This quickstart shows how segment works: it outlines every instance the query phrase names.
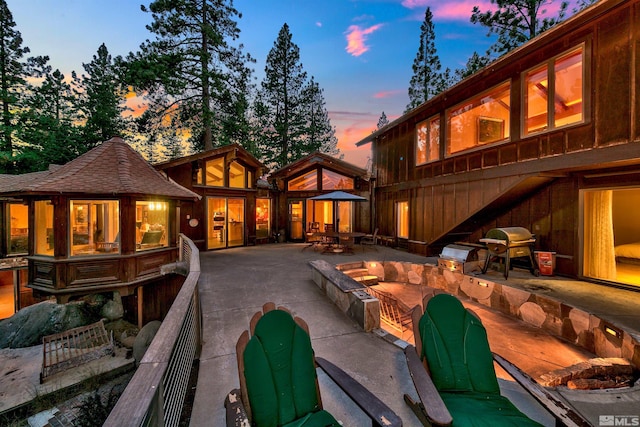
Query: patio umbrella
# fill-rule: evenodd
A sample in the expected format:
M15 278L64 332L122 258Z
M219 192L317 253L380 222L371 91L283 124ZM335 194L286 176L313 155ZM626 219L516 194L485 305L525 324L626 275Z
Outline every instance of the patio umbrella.
M367 199L363 197L342 191L333 191L333 192L311 197L310 200L325 201L366 201Z
M319 201L332 201L334 204L334 212L336 212L336 225L335 230L338 231L339 229L339 224L340 220L339 215L339 211L337 208L336 203L345 201L349 202L362 201L368 200L364 197L338 190L333 192L320 195L309 198L310 200Z

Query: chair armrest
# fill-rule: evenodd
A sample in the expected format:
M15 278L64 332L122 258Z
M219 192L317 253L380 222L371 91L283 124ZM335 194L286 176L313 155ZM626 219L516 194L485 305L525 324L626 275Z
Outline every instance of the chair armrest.
M519 368L504 358L497 354L493 353L493 357L496 362L532 396L562 425L570 427L586 427L591 425L588 421L559 396L539 384L527 374Z
M432 423L441 426L448 426L452 424L453 420L440 395L420 359L414 346L408 345L404 350L408 368L420 400L428 418Z
M226 427L246 427L250 426L249 420L241 399L241 393L239 389L232 389L225 399L224 405L226 409Z
M317 357L316 363L352 400L371 418L373 426L379 426L402 427L402 420L391 409L368 390L344 371L332 363L323 358Z

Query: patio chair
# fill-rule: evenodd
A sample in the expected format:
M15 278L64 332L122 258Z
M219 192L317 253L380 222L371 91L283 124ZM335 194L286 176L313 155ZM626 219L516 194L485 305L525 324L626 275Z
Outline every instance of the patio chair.
M227 426L284 426L291 427L340 426L333 416L322 407L316 369L316 364L342 389L354 400L371 419L374 426L402 426L400 418L376 397L342 370L324 359L314 357L307 325L302 319L292 316L289 311L272 303L266 303L261 312L257 312L250 321L250 331L244 331L238 340L236 348L240 387L231 391L225 401Z
M314 231L311 227L310 230L305 232L305 240L306 246L302 248L302 252L303 251L311 246L316 251L324 242L323 236L321 236L317 230Z
M442 293L430 298L422 315L419 306L414 307L413 320L416 347L408 346L404 350L410 372L420 401L416 402L405 393L404 399L424 425L450 426L462 427L469 426L540 426L537 422L530 419L518 409L505 397L501 395L493 364L494 360L508 372L520 385L543 405L556 419L556 425L581 426L589 425L581 416L522 371L490 350L485 329L478 317L463 306L456 297Z
M366 235L361 238L359 243L362 247L364 252L364 246L373 246L376 251L378 251L377 246L377 240L378 228L375 228L374 233L370 235L370 234Z

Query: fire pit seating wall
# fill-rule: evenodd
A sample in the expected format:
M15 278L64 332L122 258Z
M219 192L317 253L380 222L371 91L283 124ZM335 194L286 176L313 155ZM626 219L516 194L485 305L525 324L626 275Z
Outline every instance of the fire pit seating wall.
M640 337L604 319L544 294L514 287L488 280L484 277L466 275L461 272L439 267L436 265L389 261L362 261L333 266L325 261L311 261L313 280L342 311L360 324L366 332L379 327L380 323L378 300L368 295L364 290L364 285L343 273L359 269L371 276L376 276L379 281L398 282L437 289L464 299L468 299L502 313L519 319L584 348L600 357L606 358L619 357L629 360L636 369L640 369ZM606 331L612 329L618 333L614 336Z

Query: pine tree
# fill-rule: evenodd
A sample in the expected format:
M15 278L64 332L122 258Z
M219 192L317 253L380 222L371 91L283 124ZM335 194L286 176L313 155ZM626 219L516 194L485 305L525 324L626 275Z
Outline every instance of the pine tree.
M308 80L300 59L299 47L293 42L289 27L286 22L282 27L274 44L267 57L265 69L265 77L255 100L253 110L256 141L255 145L265 163L272 168L279 168L314 151L319 151L334 155L339 154L335 129L331 126L322 91L314 79Z
M497 40L490 48L488 53L494 53L499 56L510 51L552 27L564 19L569 4L565 1L561 2L557 16L541 19L540 18L546 11L542 7L549 4L549 0L490 0L491 4L496 5L497 9L493 11L489 10L481 12L479 6L474 6L470 20L473 24L478 23L488 28L488 36L494 34L498 36Z
M122 114L128 109L125 105L127 90L121 82L117 66L104 43L98 49L91 62L82 65L86 73L79 76L73 71L72 76L76 86L79 105L80 118L83 122L84 141L91 147L116 135L122 136L127 127L127 123Z
M242 17L234 7L232 0L156 0L141 10L152 13L153 22L146 28L157 37L141 45L139 53L128 55L127 62L129 69L128 78L137 91L143 93L148 104L149 116L148 125L158 128L169 122L181 126L183 131L191 135L191 140L198 149L209 149L228 142L237 142L248 133L247 119L248 95L252 70L246 65L254 61L251 57L242 53L243 46L234 47L229 43L238 39L240 31L235 19Z
M458 80L461 80L474 74L489 64L491 61L489 56L481 56L476 52L474 52L467 62L465 68L456 70L455 74Z
M405 112L417 107L439 93L443 85L441 80L442 78L440 74L441 63L436 51L435 42L435 28L432 20L433 18L430 8L426 8L425 17L421 27L420 41L418 50L412 66L413 73L408 91L409 99L409 103L406 108Z
M0 115L0 172L9 172L13 171L12 161L14 148L15 114L20 108L20 98L25 89L26 79L31 76L40 76L49 57L34 57L23 60L24 56L30 52L29 48L23 45L23 40L20 32L15 29L16 24L5 0L0 0Z
M17 115L17 122L16 137L21 141L21 145L18 149L15 161L18 170L23 173L48 169L49 164L64 164L87 151L88 147L84 142L81 131L74 123L77 119L76 97L70 85L65 80L65 76L58 70L51 72L48 68L41 85L27 84L27 88L23 93L22 108Z

